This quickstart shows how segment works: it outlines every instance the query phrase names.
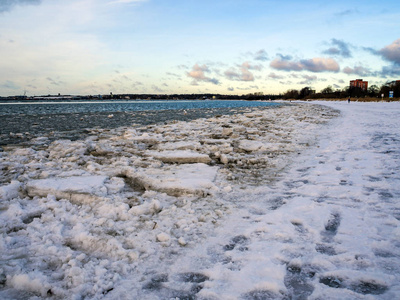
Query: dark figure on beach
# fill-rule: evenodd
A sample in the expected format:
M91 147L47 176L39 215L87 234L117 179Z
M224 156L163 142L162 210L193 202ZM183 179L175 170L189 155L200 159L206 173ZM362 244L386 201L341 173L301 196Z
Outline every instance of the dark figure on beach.
M350 103L350 96L348 99L348 103Z

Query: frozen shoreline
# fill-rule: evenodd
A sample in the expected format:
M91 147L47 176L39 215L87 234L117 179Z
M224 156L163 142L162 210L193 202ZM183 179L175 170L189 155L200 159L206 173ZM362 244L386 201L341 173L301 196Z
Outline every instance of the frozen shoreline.
M400 267L396 241L399 236L399 179L398 134L393 126L398 123L399 106L395 104L327 103L331 108L310 104L303 104L237 115L166 124L98 131L96 135L81 141L57 141L47 146L39 138L37 148L11 149L0 154L2 172L0 192L1 198L1 242L0 297L7 298L39 297L147 299L183 298L216 299L283 299L297 295L337 299L350 298L368 299L372 295L381 299L392 299L399 294L398 276ZM365 233L365 223L375 230ZM339 118L331 119L339 114L335 109L343 111Z

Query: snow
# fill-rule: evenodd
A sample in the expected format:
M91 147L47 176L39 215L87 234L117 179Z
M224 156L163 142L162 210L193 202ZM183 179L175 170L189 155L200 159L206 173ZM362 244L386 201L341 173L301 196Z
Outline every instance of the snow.
M19 181L13 180L8 184L0 187L0 199L2 199L4 201L8 201L19 196L19 191L21 187L21 183Z
M251 109L244 115L223 116L186 122L171 122L161 125L123 127L111 130L97 129L90 138L78 141L59 140L47 145L40 137L29 147L5 147L0 156L0 299L79 299L311 299L396 299L400 297L400 135L399 131L400 103L315 102L264 110Z

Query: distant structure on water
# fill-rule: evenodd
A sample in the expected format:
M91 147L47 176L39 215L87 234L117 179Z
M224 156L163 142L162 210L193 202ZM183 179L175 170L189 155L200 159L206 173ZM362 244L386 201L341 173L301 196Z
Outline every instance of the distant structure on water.
M350 83L350 88L359 88L364 91L367 91L368 89L368 81L363 81L363 79L357 79L355 80L351 80Z

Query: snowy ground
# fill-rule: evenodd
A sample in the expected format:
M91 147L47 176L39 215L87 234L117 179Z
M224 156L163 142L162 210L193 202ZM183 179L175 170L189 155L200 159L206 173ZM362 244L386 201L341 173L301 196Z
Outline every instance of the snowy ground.
M48 144L45 138L36 140L30 148L6 148L0 155L0 299L54 298L83 299L395 299L400 297L400 103L368 103L320 102L330 107L308 104L301 104L263 111L249 110L248 114L184 122L171 122L167 125L99 130L87 139L80 141L61 140Z

